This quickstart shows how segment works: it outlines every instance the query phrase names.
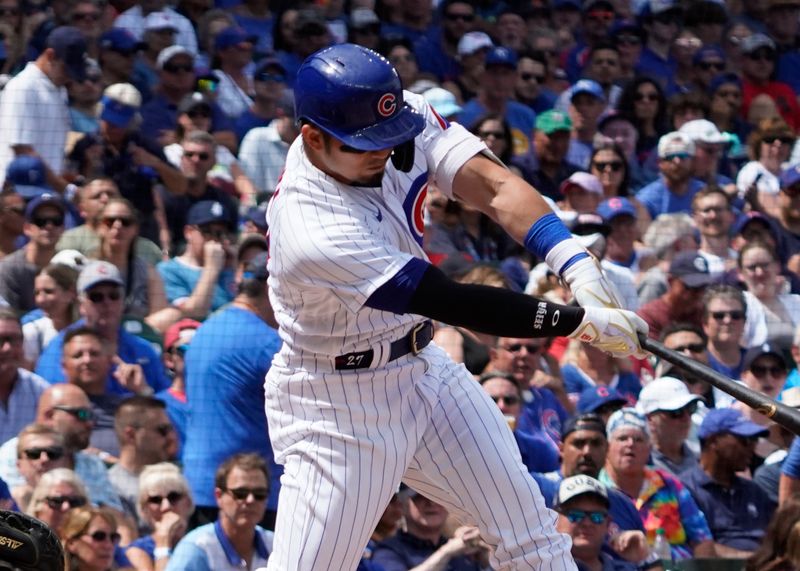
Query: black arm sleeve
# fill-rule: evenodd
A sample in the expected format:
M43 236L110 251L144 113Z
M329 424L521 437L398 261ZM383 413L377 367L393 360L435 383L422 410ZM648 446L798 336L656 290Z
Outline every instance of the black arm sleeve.
M448 279L442 271L431 265L425 272L410 301L407 311L428 317L446 323L497 336L525 338L536 337L565 336L573 332L581 322L585 312L581 307L555 304L523 294L488 286L458 283Z

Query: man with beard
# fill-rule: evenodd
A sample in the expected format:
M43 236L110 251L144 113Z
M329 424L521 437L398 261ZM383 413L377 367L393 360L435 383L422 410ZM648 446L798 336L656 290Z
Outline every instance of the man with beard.
M678 254L671 262L668 274L668 289L664 294L652 301L641 306L637 312L650 326L649 334L651 338L658 339L663 329L670 323L678 321L685 321L699 326L703 308L702 303L704 291L712 280L705 258L695 251L686 251Z
M682 474L681 479L705 515L714 538L716 551L719 556L729 558L745 558L758 548L764 538L765 530L775 508L764 491L750 480L736 475L750 466L758 438L769 435L768 429L747 419L741 412L729 408L711 410L704 419L698 432L701 444L700 465Z
M569 147L572 122L567 114L553 110L548 110L537 117L533 136L534 144L531 152L514 162L522 170L524 178L544 195L554 200L564 199L560 189L561 184L580 168L570 163L566 159L567 152Z
M95 419L90 400L81 388L73 384L59 384L52 386L42 394L37 408L36 423L50 428L63 437L63 449L64 467L74 470L85 484L92 503L112 508L121 512L122 506L119 498L111 487L104 462L95 454L88 450ZM25 480L17 465L17 454L19 438L15 437L0 446L0 476L12 489L23 485Z
M730 203L730 199L726 193L717 187L706 187L698 192L692 201L692 216L700 235L700 244L697 251L707 260L711 275L716 278L735 267L736 253L731 247L731 235L730 230L734 220L734 215Z
M701 181L692 177L692 172L695 149L694 143L686 134L678 132L671 132L660 138L658 146L658 164L661 175L658 180L654 181L640 190L635 197L646 207L650 215L654 220L659 214L679 212L690 213L693 196L704 186Z

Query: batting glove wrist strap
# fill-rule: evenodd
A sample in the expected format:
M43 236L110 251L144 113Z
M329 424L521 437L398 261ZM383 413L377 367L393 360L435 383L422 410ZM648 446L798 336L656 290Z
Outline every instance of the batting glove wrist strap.
M584 317L577 329L571 333L568 337L585 342L616 357L627 357L633 355L637 357L643 357L644 353L639 344L638 335L639 331L646 334L649 328L645 321L631 311L615 309L592 307L585 307Z
M598 262L593 258L581 259L565 271L563 277L578 304L583 307L594 307L621 308L620 297L615 286L608 280Z

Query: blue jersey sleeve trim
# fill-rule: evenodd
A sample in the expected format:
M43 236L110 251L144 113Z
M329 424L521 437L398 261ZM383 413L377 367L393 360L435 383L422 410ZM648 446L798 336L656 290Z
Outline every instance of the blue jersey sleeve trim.
M365 305L372 308L399 314L406 313L412 297L430 263L418 258L413 258L388 281L375 291L366 301Z
M570 232L559 218L553 213L548 213L535 221L528 231L524 241L524 244L527 250L535 254L540 260L544 260L551 249L559 243L572 237Z

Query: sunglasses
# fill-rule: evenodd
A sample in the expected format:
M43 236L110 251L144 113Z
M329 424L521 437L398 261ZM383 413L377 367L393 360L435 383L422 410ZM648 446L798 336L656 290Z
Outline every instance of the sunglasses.
M608 517L608 512L604 511L591 511L574 509L566 512L565 514L570 523L579 523L588 517L593 524L599 525L605 522Z
M796 140L792 137L787 137L769 136L762 139L763 142L769 144L773 144L777 141L779 141L784 145L792 145Z
M746 54L747 58L753 61L767 61L771 62L775 60L775 54L770 51L757 51L757 52Z
M757 365L753 364L749 369L751 373L755 376L760 378L766 376L768 372L770 376L774 377L778 377L782 376L786 373L786 369L782 367L778 366L771 366Z
M617 65L618 61L614 59L601 59L603 58L599 59L593 60L593 63L597 65L605 65L610 66Z
M252 495L255 501L263 501L268 497L268 492L266 488L252 488L240 487L242 488L228 489L224 490L231 494L233 498L239 501L245 501Z
M635 101L645 101L643 100L652 101L658 101L658 93L636 93L635 97Z
M724 213L730 210L729 208L721 207L708 207L704 208L699 208L694 211L704 215L714 214L719 215Z
M697 403L693 402L686 406L676 410L659 410L663 413L670 418L675 419L679 419L684 418L687 414L691 415L695 413L697 409Z
M450 21L457 21L459 20L465 22L472 22L475 18L474 14L465 14L453 13L445 14L445 18Z
M116 290L105 293L98 291L93 291L88 293L87 297L91 302L96 304L103 302L107 299L111 301L116 301L120 300L122 296L121 292Z
M69 505L69 508L81 507L87 504L86 498L79 496L47 496L44 500L45 502L51 509L58 510L62 508L65 502Z
M254 78L258 81L266 82L267 81L280 82L282 83L286 81L286 76L283 74L261 73Z
M189 64L184 65L172 64L167 64L163 66L163 70L169 73L173 74L181 72L186 73L190 73L194 71L194 67Z
M184 151L183 156L189 159L196 157L202 161L207 161L210 157L210 153L205 152Z
M489 396L496 404L501 401L507 406L514 406L520 403L520 399L517 395L506 395L504 396Z
M115 544L119 542L121 538L120 534L116 532L109 533L104 531L97 531L91 534L83 534L89 537L95 542L99 543L109 541Z
M44 228L49 224L53 226L58 227L63 226L64 222L64 216L35 216L31 219L31 223L40 228Z
M694 353L702 353L706 349L706 345L702 343L698 343L696 344L689 344L677 346L671 349L674 351L679 352L683 352L688 351Z
M530 353L535 353L540 351L544 346L543 344L531 344L515 343L502 348L510 352L515 353L520 351L523 347Z
M612 172L617 172L621 171L623 167L623 163L620 161L595 161L593 164L594 168L600 171L604 171L609 168Z
M690 159L692 156L687 153L673 153L665 155L662 159L670 162L676 160L676 159L682 161Z
M538 83L542 83L545 79L545 75L539 75L527 72L519 74L520 79L524 81L529 81L535 78Z
M492 137L496 139L500 139L504 138L504 131L479 131L478 136L482 139L486 139Z
M668 12L657 15L652 20L663 25L674 25L678 27L682 26L682 15L678 12Z
M116 222L120 222L121 226L125 228L129 228L135 224L135 220L131 217L121 216L108 216L102 218L102 222L105 226L109 228L113 227Z
M100 14L96 12L90 12L88 13L76 13L72 15L72 20L75 21L92 21L92 22L100 20Z
M700 62L697 64L700 69L707 71L711 70L720 71L724 70L725 64L722 62Z
M84 422L88 422L94 420L95 416L94 412L90 409L81 407L57 406L54 406L53 409L62 411L67 413L73 416L80 421Z
M641 45L641 37L634 35L621 35L616 38L617 44L626 45Z
M28 460L36 460L40 459L42 454L45 452L50 460L58 460L64 456L64 450L62 447L55 446L51 447L36 447L23 450L23 453Z
M203 118L210 118L212 113L208 110L193 109L185 113L190 119Z
M155 505L161 505L166 497L168 502L172 505L174 505L186 496L183 492L173 491L163 496L159 495L149 496L147 499L147 503Z
M724 321L725 318L728 317L733 321L738 321L744 319L744 312L740 310L733 310L731 311L718 311L710 312L710 316L717 321Z

